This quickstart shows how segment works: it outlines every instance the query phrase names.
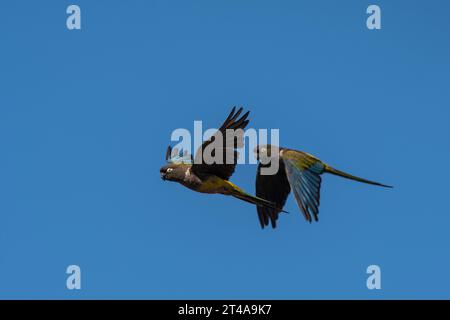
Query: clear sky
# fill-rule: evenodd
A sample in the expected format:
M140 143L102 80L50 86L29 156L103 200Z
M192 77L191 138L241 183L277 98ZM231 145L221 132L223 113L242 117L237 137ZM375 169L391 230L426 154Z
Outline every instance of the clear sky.
M0 1L0 298L405 298L450 298L450 210L448 186L450 95L450 5L448 1L136 1L39 1ZM307 151L341 170L395 186L392 190L365 185L332 176L323 176L319 223L308 224L303 218L291 194L285 208L291 213L281 216L277 230L259 228L255 207L227 196L200 194L160 179L159 171L173 128L193 128L193 120L203 120L205 127L218 127L233 105L241 105L251 111L251 128L280 128L281 146ZM231 181L254 194L255 164L239 166ZM82 30L69 31L66 27L66 7L75 2L82 10ZM371 31L366 28L367 5L379 4L382 11L382 30ZM81 266L82 290L66 290L66 267L72 264ZM366 289L366 267L372 264L381 266L382 290Z

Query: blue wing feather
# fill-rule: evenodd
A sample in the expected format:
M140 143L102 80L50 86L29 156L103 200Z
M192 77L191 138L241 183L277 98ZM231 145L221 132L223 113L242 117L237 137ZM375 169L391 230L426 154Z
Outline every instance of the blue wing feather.
M288 159L283 159L284 162L289 183L293 191L297 202L303 214L307 220L311 222L313 217L317 222L320 202L320 193L321 179L320 175L324 170L324 165L319 162L313 164L305 168L296 165L295 161Z

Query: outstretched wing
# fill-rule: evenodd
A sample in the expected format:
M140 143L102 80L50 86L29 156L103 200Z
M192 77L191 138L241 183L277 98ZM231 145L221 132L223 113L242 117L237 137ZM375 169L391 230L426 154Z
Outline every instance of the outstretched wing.
M226 130L231 129L235 130L240 129L244 130L250 121L247 118L250 112L247 112L239 118L239 116L242 112L244 108L239 108L236 112L236 107L234 107L222 125L214 135L207 141L206 140L196 152L194 163L191 170L198 176L207 175L215 175L223 179L228 180L233 173L237 163L238 155L239 155L235 148L243 146L243 135L238 135L230 137ZM215 159L216 155L215 149L208 150L216 145L221 146L216 161L211 162L211 159L205 159L209 156ZM213 142L217 142L217 144L211 145ZM234 141L226 141L231 139Z
M320 160L306 153L293 150L284 150L281 157L282 161L284 162L286 175L297 202L306 220L311 222L313 217L315 221L318 221L318 217L320 201L320 193L321 179L320 175L325 171L325 165Z
M278 215L281 211L291 190L289 182L287 178L284 164L282 160L278 159L279 163L279 169L275 175L261 175L261 168L265 166L261 162L258 166L256 181L256 196L272 202L276 205L277 209L259 206L257 208L258 217L262 228L269 225L269 218L273 228L276 228L276 222L278 218Z

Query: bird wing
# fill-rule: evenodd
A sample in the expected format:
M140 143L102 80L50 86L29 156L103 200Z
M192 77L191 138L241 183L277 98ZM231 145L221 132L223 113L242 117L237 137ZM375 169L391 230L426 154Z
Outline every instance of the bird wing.
M262 228L269 225L269 218L273 228L276 228L276 222L278 218L278 215L282 209L291 190L289 182L286 175L284 163L279 158L279 169L275 175L261 175L261 168L265 166L259 162L257 173L256 182L256 196L272 202L275 204L278 209L259 206L257 208L258 217Z
M297 202L306 220L311 222L313 216L315 221L318 221L318 217L320 201L320 193L321 179L320 175L325 171L325 164L318 159L306 153L293 150L283 150L281 158L285 165L285 169L286 175Z
M236 138L233 137L234 142L227 141L226 129L231 129L235 130L240 129L244 130L250 121L247 118L250 112L246 112L243 116L239 117L243 110L243 108L239 108L236 112L236 107L234 107L222 125L211 138L203 143L196 152L194 163L192 167L193 172L198 175L215 175L223 179L228 180L234 172L237 161L239 155L235 148L241 147L243 144L243 137L241 134ZM223 159L212 163L205 162L205 149L214 142L219 140L216 139L222 139L221 148ZM214 157L215 153L214 149L210 154ZM233 161L226 162L226 159L233 159ZM227 147L229 145L232 147Z

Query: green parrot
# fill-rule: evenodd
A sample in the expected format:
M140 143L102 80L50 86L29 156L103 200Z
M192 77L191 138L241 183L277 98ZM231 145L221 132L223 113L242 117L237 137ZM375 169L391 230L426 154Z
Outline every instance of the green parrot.
M255 148L256 157L260 161L258 167L256 181L256 196L263 198L274 203L278 208L257 207L257 211L259 220L262 228L269 225L269 219L273 228L276 228L276 222L281 209L282 209L291 190L293 191L297 203L306 220L312 223L312 219L318 221L320 198L321 174L328 173L360 182L383 187L393 188L387 185L357 177L336 169L326 164L317 158L304 152L285 148L268 145L260 145ZM278 169L275 174L264 174L262 171L273 165L272 161L277 161Z
M203 193L228 195L250 203L262 208L274 210L278 212L283 211L272 202L259 197L255 197L247 193L229 181L229 179L234 172L239 154L235 148L243 145L243 135L231 136L227 136L227 130L230 129L236 131L240 129L245 129L249 122L247 119L249 111L239 118L244 108L239 108L238 110L234 107L222 125L214 135L209 140L204 142L196 152L195 161L191 158L187 159L187 154L178 153L169 146L167 149L166 156L167 165L160 168L160 174L162 179L179 183L192 190ZM218 139L222 139L220 146L223 157L220 161L209 163L203 159L207 156L203 153L211 146L213 142L218 142ZM211 154L215 156L215 148ZM227 161L227 156L233 161ZM233 141L226 141L231 138Z

